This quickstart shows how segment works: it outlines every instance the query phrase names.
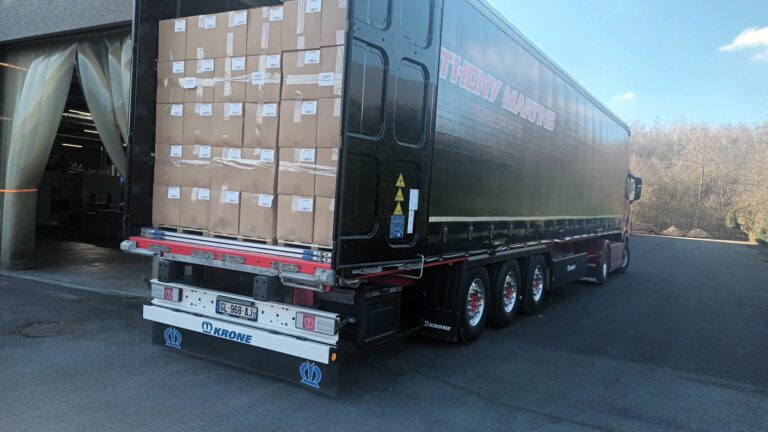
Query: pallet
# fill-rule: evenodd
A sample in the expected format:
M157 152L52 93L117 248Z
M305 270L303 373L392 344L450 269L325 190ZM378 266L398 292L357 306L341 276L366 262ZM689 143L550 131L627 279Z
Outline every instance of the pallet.
M172 226L158 225L155 229L172 232L180 233L184 234L197 235L205 237L209 237L209 233L207 230L179 227Z
M264 239L255 237L238 235L225 234L221 233L209 232L209 237L229 240L233 240L243 242L256 243L268 245L275 245L275 239Z
M331 251L332 247L330 246L311 243L307 243L295 241L290 241L277 239L277 244L281 246L292 247L298 247L315 251Z

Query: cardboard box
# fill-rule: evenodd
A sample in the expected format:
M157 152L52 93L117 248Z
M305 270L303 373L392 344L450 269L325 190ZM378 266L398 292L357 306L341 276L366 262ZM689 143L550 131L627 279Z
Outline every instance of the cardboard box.
M327 0L322 4L321 37L321 46L330 46L345 45L346 41L346 34L348 18L348 0Z
M212 138L212 143L215 146L232 147L241 147L243 142L243 122L244 118L243 114L244 106L243 102L231 103L215 103L213 111Z
M280 113L279 142L278 147L285 148L311 148L316 147L317 137L317 124L318 118L317 114L318 104L317 100L307 100L305 101L283 101L280 105Z
M277 160L274 149L247 148L217 148L211 172L211 188L219 190L236 190L244 192L274 194L276 184Z
M212 161L213 147L206 145L184 145L182 148L182 157L178 163L181 172L179 184L183 186L190 187L210 188L211 182Z
M182 144L184 139L184 113L187 107L183 104L156 104L155 142L161 144Z
M246 93L246 57L227 57L215 59L215 79L213 89L213 102L244 102Z
M279 153L278 194L292 195L315 196L315 187L316 167L315 163L316 155L316 149L312 148L280 148Z
M186 59L187 27L187 18L179 18L177 19L163 20L159 22L158 57L158 62L169 61L176 61Z
M189 187L181 186L180 220L179 225L182 227L203 230L207 230L209 225L209 212L210 192L210 188Z
M306 243L312 243L313 239L314 221L314 198L312 197L289 195L278 195L277 224L277 238L281 240Z
M158 78L156 99L157 103L184 103L185 91L181 86L181 81L185 76L185 60L180 60L171 62L169 61L158 62L157 69L157 80Z
M267 54L269 55L251 56L247 56L246 91L246 102L279 102L281 97L282 67L282 54Z
M181 186L153 185L153 192L152 224L156 226L179 226L180 217Z
M213 142L212 137L213 113L214 103L184 103L185 120L183 123L183 138L182 143L186 145L212 145Z
M286 1L284 4L284 15L282 41L283 51L301 50L319 48L321 40L322 0L299 0L297 1Z
M215 72L215 67L216 63L214 58L203 58L194 60L186 60L185 65L185 77L180 80L180 85L184 92L184 102L191 103L213 102L214 98Z
M338 166L339 148L321 148L316 150L316 161L315 196L321 197L332 198L336 197L336 187Z
M284 9L282 5L280 6L254 8L249 10L249 17L247 41L247 55L279 54L283 51L282 40Z
M189 103L184 105L187 113L184 124L183 144L188 145L202 145L238 147L242 146L243 123L243 103Z
M252 237L260 239L271 240L275 239L276 229L276 220L277 214L276 210L277 204L276 198L274 194L258 194L242 192L239 235L246 237Z
M336 148L340 147L341 139L341 98L322 98L318 100L318 114L317 137L316 146L319 148Z
M210 190L209 213L209 219L208 230L214 233L230 235L238 235L239 229L240 205L240 192L229 190L222 191L218 190Z
M277 147L278 140L279 118L279 103L245 103L245 110L243 140L243 147L256 148L269 148L273 149Z
M229 57L238 57L245 56L246 52L248 11L243 10L239 11L225 12L212 15L204 15L187 17L187 30L186 59Z
M283 77L282 100L315 99L321 97L333 97L340 96L342 92L342 86L344 66L344 46L328 47L312 50L284 52L283 57Z
M180 163L182 159L183 151L181 145L176 145L156 144L155 149L154 184L167 186L176 185L181 185L181 167Z
M333 238L334 208L335 210L335 198L316 197L315 200L313 238L313 243L324 246L332 246Z
M187 21L186 25L187 29L186 50L186 59L195 59L221 57L226 56L218 46L217 42L218 40L217 33L221 34L224 31L222 22L218 14L200 15L187 17Z

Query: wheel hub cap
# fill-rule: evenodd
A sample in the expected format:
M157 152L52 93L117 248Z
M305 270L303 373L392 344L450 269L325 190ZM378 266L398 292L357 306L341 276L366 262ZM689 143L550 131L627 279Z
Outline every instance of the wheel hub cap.
M503 291L503 305L505 312L510 313L513 309L516 301L517 295L517 282L516 278L513 273L508 273L505 279Z
M537 266L534 272L533 281L533 298L537 303L541 298L543 293L544 285L544 277L543 270L541 266Z
M470 325L474 327L474 326L478 325L483 315L485 304L485 290L483 282L479 279L476 279L472 281L469 289L467 299L467 318Z

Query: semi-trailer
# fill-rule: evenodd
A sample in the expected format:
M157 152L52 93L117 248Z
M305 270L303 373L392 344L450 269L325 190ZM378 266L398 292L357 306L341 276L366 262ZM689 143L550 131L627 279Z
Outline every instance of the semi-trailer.
M135 1L133 89L128 160L125 251L152 256L151 302L143 307L144 318L153 322L152 342L292 381L318 392L336 395L343 340L364 348L418 333L449 341L472 343L487 325L508 326L517 313L532 314L539 309L548 290L584 279L600 284L629 267L631 204L641 196L642 180L629 172L629 127L482 0L342 0L335 6L346 11L346 31L336 31L335 39L345 49L338 65L341 127L330 247L288 242L263 242L198 234L158 227L152 221L160 21L261 7L283 20L283 8L297 8L300 14L320 13L333 0L259 1L141 0ZM301 84L322 86L325 76Z

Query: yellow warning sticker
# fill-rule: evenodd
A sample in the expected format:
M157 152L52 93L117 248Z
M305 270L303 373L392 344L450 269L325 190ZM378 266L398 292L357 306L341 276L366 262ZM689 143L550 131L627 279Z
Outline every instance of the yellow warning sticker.
M404 196L402 192L402 189L398 189L396 196L394 201L399 202L404 202Z
M393 213L393 215L398 216L402 216L403 214L403 212L400 203L398 202L395 209Z
M405 184L404 179L402 173L401 173L396 183L396 187L405 187Z

